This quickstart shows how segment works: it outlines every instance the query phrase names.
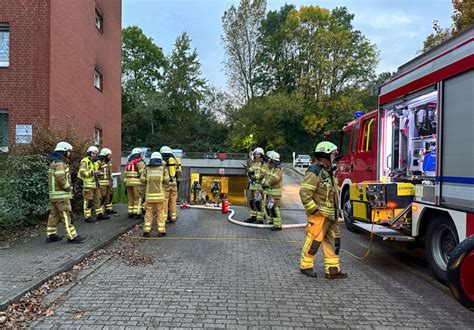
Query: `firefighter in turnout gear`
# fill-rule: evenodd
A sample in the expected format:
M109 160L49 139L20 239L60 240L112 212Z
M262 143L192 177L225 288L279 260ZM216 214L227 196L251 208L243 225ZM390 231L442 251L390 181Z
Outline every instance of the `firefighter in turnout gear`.
M158 238L166 235L164 212L163 211L163 205L165 201L165 189L164 185L169 183L169 174L167 170L163 165L162 156L159 152L154 152L151 156L149 164L144 170L141 175L141 181L145 186L146 211L144 224L143 237L150 237L150 233L153 225L154 214L156 211L158 227Z
M112 151L107 148L101 149L98 164L99 162L99 169L102 173L99 183L101 192L102 204L106 214L116 214L117 212L112 209L113 188L112 167L112 161L111 163L112 155Z
M308 217L308 224L306 228L306 239L302 250L300 264L300 269L303 274L312 277L316 277L314 270L314 259L320 245L322 246L324 261L325 277L329 279L342 278L348 277L346 273L341 272L338 254L336 250L336 244L338 251L340 242L335 242L339 232L338 223L338 185L337 180L333 173L333 163L338 148L331 142L325 141L320 143L316 146L315 153L316 162L307 170L300 188L300 197Z
M92 146L87 149L87 156L81 160L80 167L78 174L78 178L82 180L83 184L83 203L84 217L86 222L93 222L92 217L92 208L93 205L97 216L97 220L106 220L111 217L105 215L101 203L101 193L99 183L102 173L99 169L99 165L97 157L99 153L98 147Z
M78 236L75 228L71 221L71 213L72 185L68 161L73 148L68 142L59 142L53 153L49 155L48 159L50 162L48 173L48 184L50 207L50 212L47 224L47 243L55 242L62 240L62 236L57 236L57 226L60 221L63 221L67 237L69 243L81 243L85 238Z
M193 197L193 202L195 203L199 203L201 191L201 185L200 185L198 180L195 180L192 187Z
M220 191L219 184L217 180L214 180L211 188L211 192L213 197L213 203L216 204L219 202L219 197Z
M282 222L280 209L281 205L282 188L283 184L283 174L281 169L280 156L277 152L273 151L269 155L269 159L268 170L262 182L262 187L266 192L266 211L269 218L267 222L273 224L272 230L282 230Z
M177 205L178 189L177 182L181 175L181 170L180 163L175 157L172 152L171 148L167 146L163 146L160 150L161 155L166 163L165 165L167 170L169 174L169 183L165 185L166 191L166 199L164 207L165 220L170 223L175 223L177 219Z
M145 168L145 164L143 160L142 150L139 148L134 148L126 164L125 173L125 183L128 201L128 218L141 218L142 210L143 197L142 197L140 189L142 185L140 178L141 174Z
M272 217L267 213L267 207L266 207L268 195L268 187L263 188L262 186L263 198L263 202L262 207L264 210L264 215L266 215L267 223L269 225L273 225ZM264 160L265 161L262 167L263 168L263 172L266 173L268 172L268 165L270 158L271 153L274 151L270 150L266 152Z
M250 212L250 217L245 222L249 223L253 223L257 222L261 224L263 223L264 210L263 207L263 193L261 185L261 182L264 177L265 173L264 162L263 158L264 154L264 150L259 147L253 151L254 159L249 168L247 174L249 178L249 188L250 192L249 196Z

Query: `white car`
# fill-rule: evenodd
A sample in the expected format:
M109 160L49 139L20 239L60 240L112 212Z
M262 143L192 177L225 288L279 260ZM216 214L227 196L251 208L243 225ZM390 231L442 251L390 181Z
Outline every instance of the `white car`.
M298 155L295 160L295 166L308 167L311 165L311 157L308 155Z

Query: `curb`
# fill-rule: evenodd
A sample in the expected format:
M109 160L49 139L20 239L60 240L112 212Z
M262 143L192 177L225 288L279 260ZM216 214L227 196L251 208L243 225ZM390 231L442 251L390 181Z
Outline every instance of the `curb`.
M60 273L65 272L71 269L75 264L79 263L91 255L96 251L101 249L105 247L114 241L120 236L134 228L139 222L134 221L129 225L119 232L108 239L96 245L91 247L84 253L78 257L69 259L68 261L64 263L55 270L49 273L47 273L32 281L31 283L24 286L17 292L11 294L7 294L0 302L0 311L7 309L9 305L16 302L23 296L27 293L31 291L36 289L53 277Z

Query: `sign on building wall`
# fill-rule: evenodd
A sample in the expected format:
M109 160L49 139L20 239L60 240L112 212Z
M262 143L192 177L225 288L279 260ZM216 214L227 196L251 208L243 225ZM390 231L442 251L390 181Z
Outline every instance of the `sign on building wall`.
M32 137L32 125L16 125L16 143L19 144L27 144L31 143Z
M219 173L220 175L224 175L225 173L225 168L219 168Z

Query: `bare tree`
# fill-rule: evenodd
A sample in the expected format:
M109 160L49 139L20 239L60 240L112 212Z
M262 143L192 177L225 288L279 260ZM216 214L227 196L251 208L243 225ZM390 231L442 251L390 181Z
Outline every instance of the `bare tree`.
M220 37L226 53L225 66L229 87L233 90L235 95L241 103L246 103L257 94L256 85L257 54L261 45L258 40L260 35L260 29L262 21L265 17L266 7L266 0L241 0L237 8L233 4L228 10L224 12L222 19L224 34Z

